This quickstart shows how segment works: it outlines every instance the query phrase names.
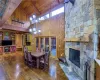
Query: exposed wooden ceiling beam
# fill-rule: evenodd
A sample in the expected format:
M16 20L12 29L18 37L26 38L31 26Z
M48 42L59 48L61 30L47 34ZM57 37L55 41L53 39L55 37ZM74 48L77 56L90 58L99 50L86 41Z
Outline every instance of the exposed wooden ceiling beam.
M4 13L0 22L0 27L5 23L15 10L21 2L23 0L9 0L8 5Z
M32 3L32 6L36 13L41 14L41 13L35 5L35 4Z
M25 11L21 6L17 7L24 12L28 17L30 15L26 12L28 11Z

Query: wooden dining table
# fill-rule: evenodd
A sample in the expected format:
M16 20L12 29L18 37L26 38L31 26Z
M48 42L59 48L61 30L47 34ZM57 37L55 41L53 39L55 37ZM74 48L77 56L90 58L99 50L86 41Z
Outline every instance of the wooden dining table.
M45 53L43 52L32 52L31 55L36 58L36 67L39 68L39 59L45 55Z

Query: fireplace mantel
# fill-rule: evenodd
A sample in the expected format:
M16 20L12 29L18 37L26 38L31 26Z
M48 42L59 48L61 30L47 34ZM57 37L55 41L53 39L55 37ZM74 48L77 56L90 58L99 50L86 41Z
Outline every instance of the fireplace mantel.
M98 63L96 64L99 64L100 67L100 60L98 59L96 59L94 60Z
M65 38L64 41L67 42L76 42L87 43L90 41L88 40L84 40L84 41L77 38L69 38L71 39Z

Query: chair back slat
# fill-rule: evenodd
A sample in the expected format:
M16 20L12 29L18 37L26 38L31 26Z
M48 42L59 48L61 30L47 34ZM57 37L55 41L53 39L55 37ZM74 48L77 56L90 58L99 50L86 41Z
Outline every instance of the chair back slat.
M28 52L28 60L31 61L32 61L32 57L31 52Z
M45 63L49 64L47 63L49 63L49 58L50 54L51 53L47 52L45 54Z
M27 56L28 51L27 47L24 47L24 55L25 59L28 59L28 54Z
M24 55L25 59L29 59L28 58L27 52L24 52Z
M28 52L28 48L26 47L24 47L24 52Z

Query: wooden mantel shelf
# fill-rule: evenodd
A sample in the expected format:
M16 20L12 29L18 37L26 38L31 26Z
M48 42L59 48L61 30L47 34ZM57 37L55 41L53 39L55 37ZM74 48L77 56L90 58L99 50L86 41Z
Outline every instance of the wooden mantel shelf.
M87 38L83 39L75 38L69 38L71 39L65 38L64 41L67 42L81 42L88 43L89 41L89 39Z
M95 60L97 63L97 65L98 63L100 67L100 59L96 59Z

